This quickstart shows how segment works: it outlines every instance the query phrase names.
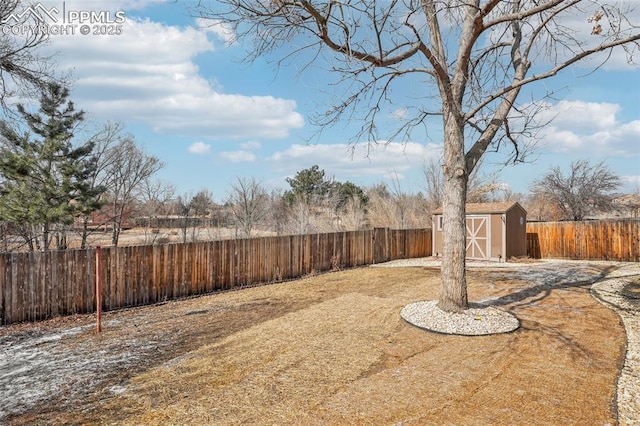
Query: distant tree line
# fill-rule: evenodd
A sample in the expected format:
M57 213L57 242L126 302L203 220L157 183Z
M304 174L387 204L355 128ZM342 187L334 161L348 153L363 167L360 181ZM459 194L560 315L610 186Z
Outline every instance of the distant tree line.
M74 246L85 247L91 244L93 234L109 232L111 245L118 245L123 228L136 227L143 235L145 243L184 242L227 237L248 237L258 234L298 234L352 230L375 227L404 228L431 227L431 212L442 204L442 176L439 164L434 161L424 165L424 189L417 193L404 192L399 178L367 187L336 180L317 165L299 171L292 177L286 178L287 190L272 190L254 178L238 177L228 191L226 198L217 203L209 190L177 194L173 186L154 177L164 165L158 158L145 153L132 136L125 133L121 124L107 123L92 131L81 128L85 112L75 110L67 89L51 82L42 93L38 110L30 113L23 105L16 108L23 121L1 121L0 129L0 250L26 249L32 251L67 248L69 236L76 242ZM589 215L611 211L620 179L602 162L595 164L582 160L571 164L567 175L556 166L532 184L529 194L513 193L508 185L501 182L498 174L473 174L470 179L468 202L520 201L530 213L530 217L546 220L581 220ZM172 239L160 230L170 226L177 237ZM232 231L222 235L222 228Z
M351 182L342 182L330 177L317 165L299 171L286 180L289 190L271 190L254 178L239 178L231 185L226 198L217 204L208 190L176 195L173 187L154 178L163 165L157 157L145 153L133 136L125 133L122 124L106 123L93 130L83 125L86 113L77 110L69 98L69 90L59 83L49 82L42 87L38 110L32 111L24 105L17 105L15 117L0 121L0 247L4 251L19 249L34 251L68 248L70 235L77 247L87 247L94 233L110 232L110 244L118 246L123 228L137 226L144 232L145 242L165 242L170 240L158 230L160 222L180 229L180 242L219 238L212 229L226 228L233 229L232 237L249 237L257 233L298 234L352 230L373 227L407 228L430 227L431 212L442 204L442 175L440 166L434 161L424 166L424 190L412 195L402 190L400 178L363 188ZM513 193L508 185L501 183L498 174L480 175L476 170L470 178L467 200L474 202L519 201L531 212L530 216L548 220L581 220L590 215L611 210L620 180L603 162L595 164L583 160L572 163L566 175L559 167L554 167L533 184L528 196ZM203 234L202 227L210 229Z

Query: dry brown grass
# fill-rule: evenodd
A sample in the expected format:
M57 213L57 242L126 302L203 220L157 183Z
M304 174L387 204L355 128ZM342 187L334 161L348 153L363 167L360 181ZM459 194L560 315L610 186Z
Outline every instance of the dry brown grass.
M160 364L132 377L125 392L102 401L89 397L73 409L56 410L54 406L39 413L13 419L16 424L47 420L52 423L155 424L193 425L212 424L475 424L567 424L586 425L615 423L615 383L624 349L625 335L618 316L592 298L586 285L531 289L529 283L515 278L507 271L469 271L470 300L511 296L500 307L512 311L521 321L522 327L514 333L480 337L449 336L426 332L402 322L398 311L409 302L437 298L439 271L416 268L364 268L321 275L296 281L194 299L152 308L144 315L165 315L155 328L178 332L182 326L192 328L166 363L150 359L149 365ZM244 317L229 315L233 308L254 304L258 315L246 309ZM184 312L197 310L202 313L185 317ZM169 315L168 309L179 309L180 315ZM589 267L589 272L599 274L597 267ZM216 326L219 333L206 334ZM223 327L228 316L229 330Z

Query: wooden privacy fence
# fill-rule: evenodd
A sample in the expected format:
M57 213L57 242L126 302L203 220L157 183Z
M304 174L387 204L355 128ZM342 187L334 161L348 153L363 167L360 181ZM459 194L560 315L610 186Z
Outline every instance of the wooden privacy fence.
M593 260L640 261L640 219L626 219L624 220L610 220L571 222L555 222L527 223L527 253L534 258L552 258Z
M297 278L311 273L377 263L396 259L432 256L431 229L397 230L379 228L374 230L191 243L122 247L106 247L102 249L102 309L107 310L150 304L177 298L269 282ZM0 254L0 325L79 313L95 312L95 249L52 251L48 253L20 253ZM598 221L527 223L527 253L533 258L552 258L633 261L640 261L640 219Z
M403 258L431 256L431 229L397 230L379 228L373 230L232 240L178 244L102 248L101 273L103 311L145 305L183 297L256 284L297 278L311 273L376 263ZM95 249L80 250L52 251L48 253L20 253L0 254L0 324L38 320L55 316L95 312Z

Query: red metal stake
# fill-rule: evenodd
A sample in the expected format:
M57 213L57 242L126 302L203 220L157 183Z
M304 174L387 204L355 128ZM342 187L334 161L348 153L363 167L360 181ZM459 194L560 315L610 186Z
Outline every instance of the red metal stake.
M96 299L97 321L97 333L101 332L101 315L102 311L101 300L101 260L102 256L101 253L101 247L97 245L96 250Z

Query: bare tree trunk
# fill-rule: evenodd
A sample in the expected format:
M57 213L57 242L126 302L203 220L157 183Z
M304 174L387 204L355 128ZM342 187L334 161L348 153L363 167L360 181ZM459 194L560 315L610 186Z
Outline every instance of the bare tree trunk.
M46 254L49 250L50 241L50 230L49 225L50 224L46 223L43 226L42 238L43 244L43 250Z
M29 248L30 252L40 251L40 245L37 232L34 226L27 226L21 228L21 234Z
M197 242L198 240L198 229L197 225L199 220L199 218L195 218L193 221L191 229L191 242Z
M8 229L7 225L3 224L0 224L0 228L2 231L2 236L1 234L3 247L2 252L8 252Z
M88 227L89 216L87 215L83 215L82 220L81 242L80 248L83 249L87 248L88 234L89 234Z
M113 206L113 216L112 221L113 225L112 230L112 245L117 248L118 244L119 237L118 226L119 222L117 218L118 214L118 208L115 200L114 199Z
M187 216L183 216L181 224L182 241L185 245L187 243L188 223L188 218Z
M56 238L56 249L59 250L64 250L68 249L67 237L67 233L65 229L59 229L61 230L57 230L55 234Z
M443 211L443 255L441 273L441 286L438 307L446 311L461 311L468 308L467 289L465 274L466 240L466 232L465 209L468 175L465 164L464 139L462 129L458 124L454 114L445 114L445 137L443 199L444 206Z

